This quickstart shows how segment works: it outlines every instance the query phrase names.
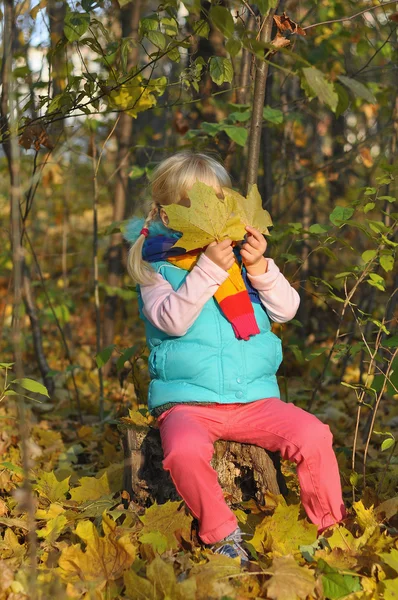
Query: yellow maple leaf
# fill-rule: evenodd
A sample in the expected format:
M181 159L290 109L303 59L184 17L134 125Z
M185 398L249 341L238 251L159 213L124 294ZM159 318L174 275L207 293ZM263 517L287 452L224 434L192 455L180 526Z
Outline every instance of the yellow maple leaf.
M353 503L353 507L355 511L356 515L356 520L360 526L362 530L369 528L374 528L378 526L378 521L375 514L373 505L368 509L363 505L362 499L358 501Z
M182 232L183 236L176 241L176 246L185 248L188 252L192 250L202 248L214 241L221 241L228 238L234 241L242 240L247 232L239 216L234 212L235 208L231 201L227 199L222 200L218 198L214 189L197 180L188 193L191 204L189 208L178 204L163 206L169 220L168 226L174 230Z
M105 472L100 478L90 477L83 477L79 479L79 486L70 491L72 501L83 502L96 500L101 497L107 495L111 492L107 473Z
M45 539L47 543L51 544L56 541L68 522L67 518L62 513L54 518L49 520L46 524L46 526L37 532L37 537Z
M62 577L66 582L80 581L95 582L99 587L122 576L123 572L131 566L135 559L136 551L129 534L119 535L116 524L110 516L104 513L102 523L104 536L100 536L93 523L88 520L79 521L74 533L82 539L85 544L85 550L81 549L80 545L76 544L63 549L59 561L59 569Z
M306 599L308 595L313 593L315 586L314 572L304 567L299 566L291 554L287 556L275 557L271 567L267 570L267 574L272 572L272 578L266 583L267 593L267 597L277 600L292 600L298 598Z
M39 493L47 498L51 502L59 502L65 500L65 495L69 490L69 484L70 476L65 479L59 482L53 471L47 472L49 473L43 472L34 487Z
M257 229L262 233L269 234L268 227L272 226L272 220L270 214L262 206L262 200L256 184L255 184L250 187L250 189L246 199L240 194L234 190L227 188L223 188L223 192L226 200L230 202L234 211L240 218L243 224L246 226L248 225Z
M276 553L284 555L298 551L300 545L308 545L313 543L317 537L317 526L305 520L298 520L300 506L280 503L276 508L272 516L267 516L263 520L256 528L252 540L248 540L254 547L257 551L264 552L272 551Z
M186 515L183 508L179 510L181 503L169 501L159 506L156 502L146 510L144 515L140 516L140 520L144 523L144 527L140 535L149 534L153 532L158 532L164 536L167 541L167 547L170 549L178 549L178 544L176 534L178 532L182 534L188 540L190 536L192 518L191 515Z

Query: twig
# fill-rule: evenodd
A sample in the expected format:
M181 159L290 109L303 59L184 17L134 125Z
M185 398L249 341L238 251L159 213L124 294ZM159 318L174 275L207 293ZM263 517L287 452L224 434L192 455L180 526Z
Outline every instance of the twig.
M360 15L385 6L392 4L396 4L397 0L390 0L387 2L374 6L366 8L361 11L350 16L340 18L312 24L302 28L302 29L307 30L314 27L327 24L341 22L353 19Z

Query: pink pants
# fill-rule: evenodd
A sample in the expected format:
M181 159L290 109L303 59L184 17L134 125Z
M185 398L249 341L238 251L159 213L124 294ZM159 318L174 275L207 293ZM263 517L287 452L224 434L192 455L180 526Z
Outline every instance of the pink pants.
M178 492L199 522L199 534L203 542L209 544L217 542L229 535L238 525L236 517L226 503L216 472L210 465L214 449L213 444L218 439L254 444L272 451L280 451L282 458L297 462L297 473L300 485L300 497L308 518L318 526L318 533L326 527L339 521L346 516L337 461L332 446L333 437L329 427L312 414L290 403L286 403L278 398L268 398L249 403L219 404L208 406L178 404L161 414L158 420L164 454L163 467L169 472Z

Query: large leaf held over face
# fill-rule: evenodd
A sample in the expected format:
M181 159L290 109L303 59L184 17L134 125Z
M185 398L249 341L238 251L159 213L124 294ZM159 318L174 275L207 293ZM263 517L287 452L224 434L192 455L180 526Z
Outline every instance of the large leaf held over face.
M223 188L224 199L220 201L213 188L201 182L196 182L188 193L191 204L189 208L176 204L163 207L169 219L169 227L183 233L183 237L176 242L176 246L184 248L188 251L204 247L213 241L221 241L229 237L232 241L240 241L244 239L247 225L257 228L260 232L268 234L268 227L272 225L272 220L268 212L262 208L262 201L256 185L251 186L248 196L244 198L241 194L229 188Z
M234 213L234 205L226 199L221 201L212 187L198 181L192 187L188 194L191 204L189 208L176 204L163 207L169 220L168 226L176 231L180 231L184 234L176 243L177 247L182 247L189 251L204 247L214 241L221 241L228 238L234 241L243 240L246 230L239 216Z
M270 215L262 206L262 200L256 184L255 184L250 187L250 189L246 199L237 192L231 189L223 188L226 201L231 202L235 213L239 216L244 226L249 225L259 230L261 233L268 234L268 227L272 226L272 220Z

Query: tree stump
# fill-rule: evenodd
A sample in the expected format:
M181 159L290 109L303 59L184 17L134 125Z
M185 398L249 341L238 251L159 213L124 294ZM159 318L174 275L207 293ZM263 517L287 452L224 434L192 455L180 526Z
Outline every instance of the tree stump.
M226 501L229 505L236 504L254 497L260 504L264 504L264 494L268 490L275 494L287 495L288 490L283 476L280 469L280 455L254 445L219 440L214 443L215 449L211 464L217 472L219 481L224 492ZM159 429L152 427L123 427L124 469L124 489L129 493L132 500L140 506L149 506L155 502L161 504L169 500L177 501L181 499L176 490L169 473L163 469L162 462L164 458Z

